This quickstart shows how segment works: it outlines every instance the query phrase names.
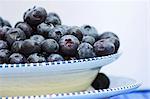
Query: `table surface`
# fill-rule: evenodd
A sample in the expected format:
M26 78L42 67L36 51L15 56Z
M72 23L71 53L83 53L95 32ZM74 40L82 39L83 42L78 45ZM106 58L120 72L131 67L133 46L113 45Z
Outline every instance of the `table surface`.
M150 90L137 90L139 91L135 91L128 93L119 95L111 97L110 99L150 99Z

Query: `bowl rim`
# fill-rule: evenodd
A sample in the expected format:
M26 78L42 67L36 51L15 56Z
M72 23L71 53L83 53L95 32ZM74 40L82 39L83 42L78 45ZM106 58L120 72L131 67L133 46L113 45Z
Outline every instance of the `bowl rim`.
M0 64L0 69L9 68L17 68L21 67L19 68L24 67L32 67L30 66L35 67L39 66L40 68L41 65L46 66L52 66L57 65L58 66L64 64L68 64L73 63L71 64L75 63L88 62L89 61L100 60L108 58L111 58L116 56L120 56L122 53L122 51L119 51L116 53L105 56L97 57L82 59L68 60L61 61L49 62L34 63L25 63L13 64L9 64L3 63L5 64Z

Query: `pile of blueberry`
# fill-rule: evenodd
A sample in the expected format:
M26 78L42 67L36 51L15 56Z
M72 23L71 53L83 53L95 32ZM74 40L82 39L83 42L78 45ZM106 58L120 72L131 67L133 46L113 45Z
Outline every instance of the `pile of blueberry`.
M15 26L13 28L11 25L7 20L2 19L2 17L0 17L0 64L5 63L12 63L10 64L19 63L28 63L43 62L47 61L48 62L57 61L68 60L77 59L88 58L104 56L116 53L118 51L120 44L119 39L117 35L111 32L105 32L101 34L98 34L97 29L90 25L84 25L80 27L76 26L72 26L62 25L61 21L59 17L56 13L47 13L45 9L41 7L39 7L33 6L35 7L29 9L24 13L23 17L23 21L17 22Z

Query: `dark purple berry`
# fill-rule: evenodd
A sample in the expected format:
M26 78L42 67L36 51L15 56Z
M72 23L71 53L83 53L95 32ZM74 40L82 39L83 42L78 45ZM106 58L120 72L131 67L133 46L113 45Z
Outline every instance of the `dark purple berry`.
M7 49L8 47L7 42L6 42L2 40L0 40L0 49Z
M60 41L59 39L60 50L62 53L63 54L67 56L75 56L77 53L77 49L80 43L79 41L75 36L71 35L64 35L66 36L61 37Z
M30 25L29 25L25 22L18 22L15 26L15 28L19 28L23 31L24 31L25 34L28 39L32 34L33 31Z
M78 52L79 58L91 58L96 56L93 49L93 46L88 43L81 43L78 48L77 50Z
M36 53L32 54L27 58L27 60L30 64L31 63L39 63L47 61L46 60L44 56L44 55Z
M23 16L25 23L26 21L29 25L33 26L36 26L45 21L46 17L47 17L47 13L45 9L41 7L36 7L34 6L33 8L29 9L24 13L24 18Z
M84 25L82 26L81 27L81 31L82 31L84 36L93 36L96 40L98 37L98 33L95 27L88 25Z
M43 41L41 45L42 50L45 52L49 53L53 53L58 52L59 48L59 46L57 42L58 41L56 41L53 39L47 39Z
M49 38L54 39L57 41L59 41L60 38L65 34L65 30L61 27L55 27L49 31L48 36Z
M71 27L68 31L69 36L70 35L74 35L76 37L81 41L83 37L83 34L81 30L78 26L75 26Z
M82 40L82 42L84 42L88 43L92 45L95 43L95 38L91 36L84 36Z
M8 30L5 36L6 40L10 45L15 41L23 40L26 39L26 36L22 30L18 28L10 28L12 29Z
M26 59L22 54L18 53L12 53L14 54L10 55L9 59L9 63L12 64L26 63L28 61Z
M117 52L120 46L120 43L119 39L113 38L110 38L106 39L110 42L112 42L115 46L115 54Z
M45 22L47 24L53 24L54 26L59 25L61 25L61 21L59 17L56 13L50 12L49 14L48 12Z
M42 23L38 25L37 28L37 33L45 37L48 37L48 34L53 27L53 25L51 24L49 25L45 23Z
M120 46L120 42L119 38L115 33L111 32L106 32L102 33L99 37L99 39L106 39L113 43L115 46L115 54L117 52Z
M48 62L61 61L65 60L64 59L61 55L57 54L51 54L47 59Z
M20 52L22 53L26 56L31 55L29 54L40 52L41 50L40 46L35 40L27 39L23 41Z
M97 90L101 89L105 89L109 88L110 82L109 78L103 73L98 73L98 74L95 79L92 83L93 84L91 84L94 89Z
M115 48L114 44L106 39L100 39L102 40L97 40L99 41L95 42L93 48L94 46L94 50L97 56L106 56L114 53L115 52Z
M20 52L23 41L16 41L12 44L11 49L11 51L16 53Z
M0 52L0 64L7 63L8 63L8 59L10 55L11 54L9 50L5 49L1 49Z
M34 35L30 37L31 40L35 40L40 46L42 42L42 41L46 40L45 39L42 35Z

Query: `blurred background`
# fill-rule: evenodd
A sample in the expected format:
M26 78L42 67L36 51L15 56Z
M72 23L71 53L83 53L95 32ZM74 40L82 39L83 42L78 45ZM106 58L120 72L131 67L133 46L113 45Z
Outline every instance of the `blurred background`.
M123 52L122 56L116 61L109 65L103 67L101 71L108 75L112 75L124 77L132 78L139 81L143 83L143 85L139 88L143 89L147 88L146 89L150 88L150 61L149 63L150 56L150 52L148 52L150 49L150 33L149 35L150 29L150 13L148 13L150 8L149 1L147 0L91 0L82 0L84 1L76 0L0 0L0 16L1 16L5 19L9 20L12 25L14 26L18 21L22 21L24 12L29 8L33 7L34 5L44 7L47 11L48 12L57 12L60 17L62 21L62 24L73 26L80 26L84 24L88 24L92 25L98 29L99 33L101 33L107 31L111 31L115 33L119 36L121 44L120 50Z

